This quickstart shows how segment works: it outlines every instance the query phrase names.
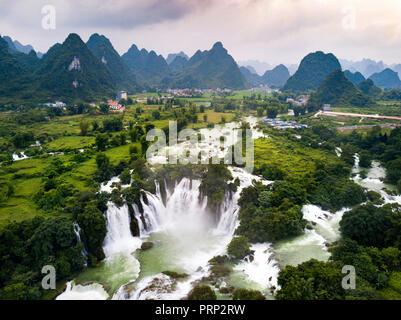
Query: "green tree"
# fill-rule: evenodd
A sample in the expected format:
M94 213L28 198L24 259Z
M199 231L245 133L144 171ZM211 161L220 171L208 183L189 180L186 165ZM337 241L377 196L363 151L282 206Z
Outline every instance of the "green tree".
M216 300L217 298L215 292L208 286L197 286L191 290L187 297L187 300L201 300L205 301L212 300Z
M231 256L236 259L242 259L251 254L250 245L247 238L243 237L244 236L240 236L232 239L232 240L228 246L227 251L228 255Z
M108 114L110 109L108 104L102 103L99 107L101 112L104 114Z
M88 132L89 128L89 122L84 120L82 120L79 124L80 129L81 133L82 136L86 136Z
M243 289L244 288L238 288L234 290L232 297L233 300L265 300L265 298L263 294L260 291Z
M107 143L108 145L109 138L107 134L103 134L99 133L96 136L96 142L97 150L100 151L105 151L106 149Z
M276 298L279 300L333 300L344 299L345 293L342 284L343 275L341 271L341 267L329 262L323 262L312 259L297 266L286 266L284 270L280 271L278 279L278 284L281 288L277 293Z

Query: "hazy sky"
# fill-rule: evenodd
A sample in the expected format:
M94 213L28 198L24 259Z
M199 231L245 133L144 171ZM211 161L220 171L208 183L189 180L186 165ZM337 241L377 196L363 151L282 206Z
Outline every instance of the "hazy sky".
M387 63L401 63L401 0L396 0L0 0L0 34L10 36L25 44L32 44L36 50L44 52L56 42L62 42L70 32L78 33L86 42L91 33L97 32L106 36L111 40L115 48L122 54L134 43L140 48L152 49L165 56L169 53L183 50L190 56L198 49L210 49L214 42L221 41L236 60L258 59L272 64L283 63L298 63L307 53L318 50L334 53L337 57L355 60L363 57L383 60ZM53 5L56 10L56 30L46 30L42 29L42 9L43 5Z

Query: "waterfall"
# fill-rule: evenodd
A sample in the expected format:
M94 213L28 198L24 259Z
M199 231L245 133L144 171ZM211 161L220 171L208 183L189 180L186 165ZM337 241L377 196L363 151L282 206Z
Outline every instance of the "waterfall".
M104 240L103 247L106 257L109 257L115 254L120 253L126 253L124 252L132 253L141 246L141 240L132 236L130 225L131 221L127 204L119 208L113 203L109 202L108 209L106 213L107 225L107 234Z
M277 280L280 269L279 268L276 261L272 257L272 251L271 244L267 243L260 243L252 245L251 250L254 250L253 260L248 258L243 261L235 267L235 270L244 274L247 276L247 279L255 284L257 289L264 290L268 287L277 286Z
M87 255L88 253L85 247L85 245L81 240L80 232L81 230L80 226L75 222L73 225L74 231L76 235L78 244L79 243L82 243L83 245L83 247L81 253L84 257L84 265L86 268L87 264Z
M383 182L386 176L386 169L381 166L380 162L376 161L372 161L371 169L365 169L367 174L366 178L362 179L361 174L361 169L359 165L359 155L355 153L355 163L352 172L356 175L352 178L356 183L369 190L377 192L381 195L383 199L385 204L392 203L396 203L401 204L401 195L395 195L389 194L388 190L395 190L395 187L391 185L388 185Z

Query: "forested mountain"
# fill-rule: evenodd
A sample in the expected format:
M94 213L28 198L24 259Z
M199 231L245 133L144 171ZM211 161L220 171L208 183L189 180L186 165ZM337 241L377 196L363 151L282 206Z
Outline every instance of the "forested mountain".
M358 87L360 90L371 97L375 97L379 96L382 92L382 91L379 87L375 86L374 82L370 79L367 79L359 84Z
M290 77L290 74L287 68L287 67L282 64L278 65L274 69L266 71L264 75L262 77L262 82L270 87L277 88L281 88L287 81Z
M134 75L129 69L111 43L108 38L102 35L96 33L91 36L86 44L89 49L92 53L95 56L104 64L112 76L116 84L118 90L133 91L137 91L139 87L136 80Z
M24 71L15 58L9 51L9 46L7 42L2 38L0 38L0 81L3 82L11 82L17 79L23 75Z
M145 49L139 50L135 44L121 57L124 62L141 82L145 83L149 86L154 87L161 86L162 80L170 75L170 71L169 67L162 55L157 55L153 50L149 52Z
M262 79L262 77L257 74L250 71L247 67L242 66L241 65L240 70L245 79L248 84L254 87L258 86L263 84Z
M177 80L173 81L173 87L184 88L188 87L205 88L221 88L242 89L246 88L246 82L237 64L232 57L223 46L221 42L216 42L210 51L197 51L194 56L190 58L183 73L179 76Z
M8 43L4 39L0 37L0 97L2 102L8 102L8 100L21 95L22 93L31 82L29 75L24 69L18 62L14 54L10 53Z
M31 50L31 52L27 54L19 52L14 53L13 55L20 65L25 71L33 73L34 72L39 69L39 68L41 64L41 59L38 58L37 53L33 50Z
M293 76L289 78L283 89L284 90L299 92L304 92L310 90L316 90L320 85L327 77L331 73L335 70L341 69L341 65L337 59L332 53L326 54L321 51L316 51L318 52L308 54L306 57L304 57L297 71Z
M176 56L173 61L169 64L169 67L172 72L181 72L184 70L187 63L187 59L181 56Z
M357 88L347 79L342 71L338 69L331 73L322 83L316 92L311 96L310 105L315 110L319 108L323 104L330 104L334 106L344 106L365 107L373 103L369 97Z
M15 40L13 40L9 37L7 36L2 37L8 42L9 46L9 50L13 52L20 52L25 54L29 54L34 48L30 45L22 45L19 41Z
M242 66L247 69L252 73L255 74L257 74L257 72L254 67L253 67L249 65L245 66Z
M241 72L248 84L252 86L256 86L263 85L268 86L274 88L281 88L286 82L290 76L288 69L282 64L275 67L274 69L266 71L262 77L257 74L252 72L246 67L240 67Z
M359 72L352 73L351 71L347 70L345 70L344 73L347 79L353 83L355 85L357 85L364 81L365 81L365 77Z
M41 90L48 91L48 95L55 98L62 98L70 100L75 99L95 99L95 97L106 96L112 95L115 90L115 84L111 75L104 64L100 60L94 56L85 44L77 34L70 34L62 45L53 47L44 57L43 63L39 69L35 74L40 85Z
M386 68L386 69L378 73L373 74L369 79L371 79L375 84L377 86L383 89L400 89L401 87L401 81L397 73L392 70L388 68Z

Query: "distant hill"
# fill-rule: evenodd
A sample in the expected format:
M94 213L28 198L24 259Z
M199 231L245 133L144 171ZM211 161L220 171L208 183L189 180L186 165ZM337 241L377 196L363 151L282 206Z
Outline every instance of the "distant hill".
M6 36L1 37L7 42L8 47L8 51L12 53L19 52L15 46L13 41L10 37Z
M3 38L8 42L10 52L14 52L12 53L18 52L26 54L29 54L34 48L30 45L25 45L21 44L18 40L12 40L12 38L8 36L4 36ZM43 54L39 52L37 52L36 54L40 59L43 55Z
M109 39L102 35L97 34L93 34L89 39L86 45L92 53L95 56L103 63L108 70L112 76L117 86L117 90L133 91L137 91L139 87L136 80L135 76L130 71L129 67L124 63L122 59L118 53L114 48Z
M366 78L370 77L372 74L383 71L387 66L381 61L376 61L371 59L367 59L365 58L360 61L350 61L345 59L341 59L340 62L344 70L348 69L352 72L360 72Z
M389 67L393 70L398 73L399 77L401 77L401 64L393 64Z
M184 60L189 60L189 57L182 51L178 53L169 54L166 60L167 64L169 64L169 65L174 61L176 57L180 57L186 59Z
M247 67L242 66L241 65L240 70L246 81L250 86L255 87L263 84L262 79L262 77L257 74L250 71Z
M320 85L327 77L331 73L335 70L341 69L341 65L337 59L332 53L326 54L321 51L316 51L318 52L308 54L306 57L304 57L297 71L294 75L290 77L286 83L283 88L284 91L305 92L309 90L316 90Z
M96 57L91 52L85 44L77 34L70 34L63 44L54 46L43 58L44 59L40 68L35 74L39 81L41 90L47 91L49 97L68 100L81 99L90 100L99 97L109 97L115 93L115 84L111 75L104 64Z
M378 73L373 74L369 79L371 79L375 84L377 86L383 89L400 89L401 87L401 81L397 73L389 68L386 68L386 69Z
M156 87L161 85L163 79L169 76L170 72L169 66L166 61L161 55L157 55L153 50L149 52L145 49L139 50L135 44L122 56L122 59L134 74L139 81L145 83L149 86Z
M273 66L268 63L262 61L256 60L246 60L242 61L239 61L238 64L239 66L248 67L250 66L251 67L255 70L257 74L261 76L268 70L272 69Z
M347 70L345 70L344 73L347 79L353 83L355 85L357 85L362 82L365 81L365 77L359 72L352 73L351 71Z
M256 70L252 67L253 66L248 65L243 67L247 69L252 73L255 74L257 74Z
M262 77L262 82L270 87L277 88L281 88L287 81L290 77L290 74L287 68L287 67L282 64L280 64L273 69L265 72L265 73Z
M344 106L365 107L370 105L374 102L369 97L357 88L348 80L340 69L337 69L328 76L321 84L316 92L312 94L309 104L312 110L317 110L324 104L330 104L333 106Z
M375 86L374 82L370 79L367 79L359 84L358 87L360 90L371 97L377 97L382 93L382 89L378 88L380 87Z
M173 82L172 87L183 88L191 87L200 88L220 88L243 89L247 86L246 81L237 64L232 57L223 46L221 42L216 42L210 51L202 51L199 50L193 55L187 63L185 69L178 79Z

